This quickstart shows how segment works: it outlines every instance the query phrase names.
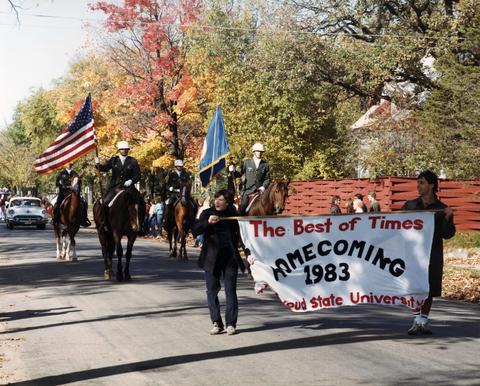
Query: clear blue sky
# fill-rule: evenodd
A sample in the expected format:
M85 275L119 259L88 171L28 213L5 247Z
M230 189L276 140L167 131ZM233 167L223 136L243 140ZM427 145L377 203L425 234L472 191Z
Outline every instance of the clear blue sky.
M86 23L97 25L104 15L100 12L93 12L88 9L88 5L96 0L15 0L15 3L22 4L18 21L7 0L0 0L0 130L12 121L12 114L17 103L30 95L33 89L41 87L50 88L52 80L61 77L67 73L69 63L86 51L91 39L91 29L86 28ZM40 15L46 15L55 17L45 17Z

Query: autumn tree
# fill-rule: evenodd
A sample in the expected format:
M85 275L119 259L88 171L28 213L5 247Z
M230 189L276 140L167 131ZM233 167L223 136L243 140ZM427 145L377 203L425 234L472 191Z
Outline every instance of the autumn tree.
M31 149L27 143L17 143L9 136L7 132L0 132L0 180L2 180L18 191L23 192L25 188L31 188L37 185L37 179L32 166L35 159L35 154L32 153Z
M267 147L267 156L275 175L285 175L298 178L335 178L350 172L351 168L346 155L350 141L345 135L346 114L337 110L345 106L344 98L348 95L339 87L322 81L321 63L323 51L329 48L315 37L288 33L293 21L288 9L272 9L259 9L260 2L256 2L252 7L236 7L229 2L220 0L212 3L199 25L207 27L190 33L191 45L189 63L194 79L211 109L218 103L222 105L230 146L236 160L251 156L251 146L256 141L262 141ZM262 24L261 20L276 20L277 24Z
M185 34L190 24L196 20L202 8L202 0L146 0L125 1L121 7L107 2L97 2L92 9L102 11L108 16L105 26L111 38L103 43L108 47L107 51L112 61L118 65L128 77L127 82L118 89L118 97L130 99L136 110L136 121L130 121L125 134L131 138L149 138L154 135L170 144L172 156L184 158L184 145L182 139L186 130L191 130L188 124L190 115L198 112L194 98L188 98L195 94L188 90L193 86L185 64L185 56L186 48L183 43Z

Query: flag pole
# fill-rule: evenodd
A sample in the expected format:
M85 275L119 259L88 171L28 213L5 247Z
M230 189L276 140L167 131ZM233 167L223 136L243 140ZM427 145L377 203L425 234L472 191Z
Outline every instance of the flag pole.
M98 168L94 167L96 171L96 173L98 177L98 180L101 196L102 201L104 196L105 198L105 196L102 183L101 180L101 176L100 171ZM93 126L93 129L95 141L95 157L98 158L99 158L98 146L98 141L96 133L95 126ZM92 107L92 116L93 114L93 105ZM91 98L91 94L89 93L90 98Z
M102 199L103 201L103 197L105 197L102 183L101 178L100 170L99 169L95 167L96 173L98 177L98 181ZM95 145L96 143L95 150L95 155L98 159L99 158L98 145L97 139L95 134Z

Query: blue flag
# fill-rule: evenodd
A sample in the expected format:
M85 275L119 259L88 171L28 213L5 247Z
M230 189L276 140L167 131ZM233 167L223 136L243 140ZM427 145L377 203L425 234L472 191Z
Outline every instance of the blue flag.
M214 113L211 121L204 142L200 162L200 177L203 187L205 187L212 181L213 177L221 171L226 165L226 158L229 154L229 148L220 106L217 106Z

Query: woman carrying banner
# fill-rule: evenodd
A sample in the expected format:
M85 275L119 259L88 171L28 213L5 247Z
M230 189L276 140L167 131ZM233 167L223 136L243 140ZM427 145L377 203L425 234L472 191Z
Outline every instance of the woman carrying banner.
M194 237L203 233L205 238L201 251L198 264L205 272L208 306L213 327L210 331L211 336L219 334L225 329L220 312L218 294L221 288L220 279L223 273L226 300L225 320L227 335L235 335L238 315L238 303L236 289L237 283L238 267L244 273L245 266L238 252L238 245L240 238L238 222L234 220L220 220L224 217L236 216L237 212L233 204L233 195L231 191L224 189L215 192L214 206L203 211L193 226L192 231Z
M438 190L438 178L436 174L428 170L419 174L417 178L417 189L420 196L416 199L408 201L402 207L403 210L438 210L435 214L435 225L430 256L429 271L429 280L430 290L429 295L421 308L414 311L414 319L412 327L408 331L408 335L413 335L424 334L428 335L432 334L428 321L429 314L433 301L433 297L441 296L442 287L443 265L443 239L448 239L454 236L456 231L453 219L453 210L445 204L439 200L436 194Z

